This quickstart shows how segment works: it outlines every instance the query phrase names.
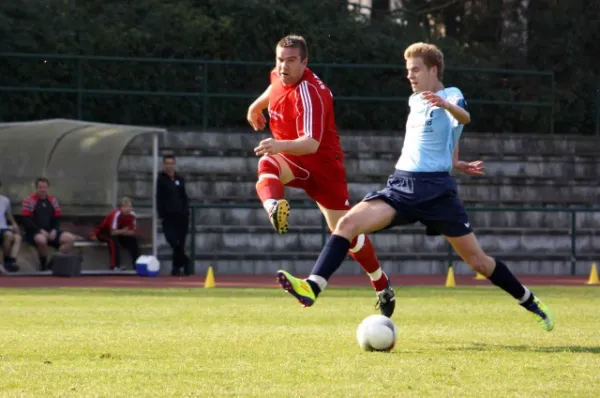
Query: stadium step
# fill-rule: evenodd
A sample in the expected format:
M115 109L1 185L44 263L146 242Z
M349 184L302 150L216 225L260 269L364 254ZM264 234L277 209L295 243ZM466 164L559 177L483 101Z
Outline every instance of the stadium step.
M597 158L578 160L572 157L560 158L544 158L536 157L536 160L530 159L522 161L516 161L512 159L500 159L494 158L486 159L486 180L493 178L502 179L508 177L518 179L557 179L565 181L593 179L600 175L600 162ZM184 156L178 157L177 162L179 171L186 174L199 176L213 174L228 175L246 174L251 173L255 177L258 159L253 155L247 156L234 155L225 157L221 156ZM360 159L350 157L344 160L350 182L363 175L372 175L375 179L383 180L394 168L397 159L365 158ZM149 178L142 173L152 173L152 156L146 156L126 155L121 158L120 171L125 174L134 173L142 178Z
M246 230L214 232L200 229L196 234L195 247L198 252L265 253L319 252L323 246L323 234L319 231L308 232L300 230L291 232L285 235L279 235L273 232L251 228ZM497 252L526 252L532 254L537 254L557 252L571 253L571 237L568 230L550 232L537 230L525 233L523 229L503 230L501 234L496 230L488 229L476 230L479 243L486 251ZM378 253L414 253L425 251L447 253L449 248L448 243L441 237L426 236L423 229L419 231L414 229L411 231L399 230L383 231L370 236ZM576 252L600 252L600 236L596 236L595 230L578 231L576 246ZM162 233L159 237L159 250L170 250ZM326 233L325 240L330 235Z
M458 174L454 176L458 186L506 186L518 188L522 186L537 187L566 187L579 186L584 187L597 186L598 177L591 175L577 177L575 176L548 178L536 176L520 175L488 175L476 178L469 176ZM232 170L207 172L208 171L180 171L188 183L217 182L246 182L255 184L257 179L256 171L250 171L246 169L241 169L236 172ZM394 171L393 166L388 173L384 173L361 171L347 176L350 184L372 183L384 186L390 173ZM144 181L148 182L152 181L152 173L148 171L121 171L118 178L121 183Z
M546 136L498 134L472 133L463 135L461 139L461 152L472 154L535 154L542 155L565 154L598 154L599 151L593 137L566 137L558 136L552 137ZM260 133L252 132L249 127L247 130L226 132L194 132L188 131L170 132L161 138L161 147L174 149L181 148L199 148L221 150L230 149L251 152L258 142L265 137L271 134L267 131ZM360 135L341 131L340 136L342 146L346 151L375 152L382 150L400 153L403 142L403 135L399 133L395 135ZM152 143L140 137L133 141L128 147L149 150Z
M459 185L459 193L462 200L473 202L488 198L501 202L516 201L526 203L562 203L574 200L584 203L596 203L600 193L600 185L591 181L586 185L536 181L529 184L518 185L507 183L490 183L483 179L461 179ZM195 198L241 198L252 198L256 196L254 181L208 181L188 180L187 184L188 194ZM152 198L152 181L148 179L142 179L138 177L128 179L124 177L119 180L119 195ZM350 200L357 201L361 199L369 192L382 188L386 182L384 177L380 183L349 183ZM307 198L304 192L297 189L285 189L291 200L303 200Z
M556 230L565 231L570 230L572 220L570 212L551 212L551 207L544 211L540 209L529 211L525 208L518 210L500 210L493 211L475 210L481 207L473 207L469 212L469 218L472 226L477 230L482 228L535 230ZM249 226L263 226L263 228L272 228L268 223L265 211L257 205L257 201L253 199L253 208L227 207L226 203L219 206L210 204L205 207L200 207L195 210L196 221L197 225L201 225L205 228L245 228ZM299 228L320 228L323 220L322 216L318 209L313 205L307 208L298 206L292 202L292 211L289 220L292 229ZM576 227L578 232L582 229L596 229L600 222L600 212L581 212L576 215ZM405 229L411 230L415 227L399 227L393 231L399 232ZM239 202L232 206L240 206Z

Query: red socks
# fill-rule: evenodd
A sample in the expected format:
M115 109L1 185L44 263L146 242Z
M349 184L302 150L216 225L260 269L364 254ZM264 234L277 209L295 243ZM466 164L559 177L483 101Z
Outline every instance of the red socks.
M371 283L376 291L380 291L388 287L388 280L386 274L382 272L381 267L370 240L366 235L362 234L354 238L351 243L349 253L362 267L367 273L371 279Z

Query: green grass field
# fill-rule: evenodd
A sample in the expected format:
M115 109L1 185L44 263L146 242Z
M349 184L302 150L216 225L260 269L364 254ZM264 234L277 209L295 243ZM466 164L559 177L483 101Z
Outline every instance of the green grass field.
M558 318L554 332L547 333L505 293L492 287L451 288L397 288L398 305L394 319L399 328L399 342L392 353L361 352L355 340L355 329L364 317L374 312L375 297L370 289L328 289L313 308L305 309L279 289L138 289L38 289L22 290L0 289L0 397L25 396L69 396L138 397L142 396L361 397L374 396L397 397L472 397L591 397L600 395L600 289L547 287L534 289L551 307Z

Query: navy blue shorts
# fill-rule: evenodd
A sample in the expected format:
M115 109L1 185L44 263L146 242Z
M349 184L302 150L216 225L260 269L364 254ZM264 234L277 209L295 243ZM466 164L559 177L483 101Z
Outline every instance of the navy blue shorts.
M458 196L456 182L447 172L409 172L396 170L389 178L384 189L367 194L363 201L378 199L383 200L396 210L397 214L394 220L386 229L396 226L407 225L419 222L426 226L426 235L443 235L451 237L458 237L466 235L472 232L466 211Z
M57 230L56 233L56 237L53 241L48 240L47 244L51 247L58 249L60 246L60 239L62 232L63 231ZM36 244L34 239L36 234L30 233L31 232L26 232L24 238L25 241L29 244L35 247L37 245Z
M12 232L12 230L7 228L0 228L0 245L2 245L4 241L4 234L8 232Z

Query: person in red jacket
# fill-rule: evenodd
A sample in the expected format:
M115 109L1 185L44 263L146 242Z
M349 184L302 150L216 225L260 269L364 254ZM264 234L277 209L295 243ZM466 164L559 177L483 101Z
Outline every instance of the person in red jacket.
M110 266L112 270L121 270L120 255L120 246L126 249L131 255L133 269L135 269L135 263L140 254L138 241L136 237L136 216L133 210L131 199L125 197L120 200L120 206L109 213L95 229L94 234L96 239L107 243L110 256Z

